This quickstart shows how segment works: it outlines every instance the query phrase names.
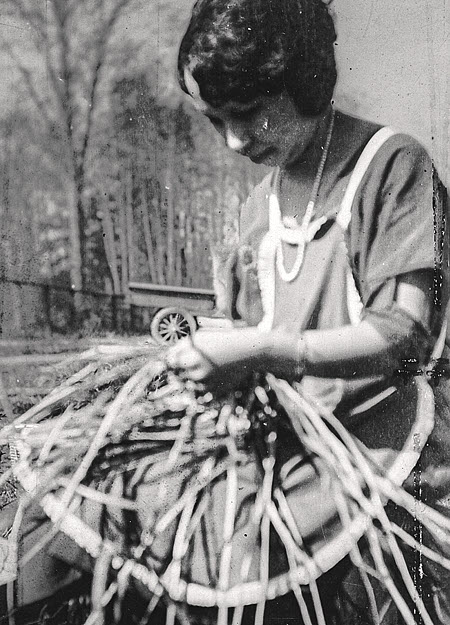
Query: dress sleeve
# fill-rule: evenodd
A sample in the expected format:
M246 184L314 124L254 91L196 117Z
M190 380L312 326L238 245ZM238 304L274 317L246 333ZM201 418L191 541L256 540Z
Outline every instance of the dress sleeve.
M359 188L353 208L349 248L364 305L369 307L382 287L388 282L405 273L423 269L435 270L438 253L436 246L437 217L433 195L436 186L433 182L433 168L430 158L420 144L407 135L394 135L380 150L374 159Z

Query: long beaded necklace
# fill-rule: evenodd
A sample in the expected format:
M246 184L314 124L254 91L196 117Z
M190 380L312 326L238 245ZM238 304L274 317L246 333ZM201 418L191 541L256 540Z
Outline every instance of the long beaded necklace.
M332 109L326 140L308 204L301 224L293 227L292 220L282 220L278 201L271 201L270 206L270 230L277 231L278 239L275 256L277 271L282 280L286 282L292 282L299 273L303 262L306 245L315 235L324 222L323 218L311 223L320 186L329 151L335 120L335 111ZM290 271L286 270L284 265L283 242L293 245L297 245L297 253L295 261ZM276 195L280 198L281 184L281 175L277 176Z

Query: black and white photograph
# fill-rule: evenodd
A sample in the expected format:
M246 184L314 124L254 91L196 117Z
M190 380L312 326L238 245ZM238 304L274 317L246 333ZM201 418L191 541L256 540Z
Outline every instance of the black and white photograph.
M442 0L0 0L0 625L450 625L450 4Z

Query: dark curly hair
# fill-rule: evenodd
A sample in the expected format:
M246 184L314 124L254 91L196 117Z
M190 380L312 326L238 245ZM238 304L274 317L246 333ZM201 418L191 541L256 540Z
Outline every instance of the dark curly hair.
M264 94L277 94L285 90L290 94L298 109L303 114L313 116L322 113L330 103L337 77L334 50L336 35L333 21L325 0L197 0L193 10L191 20L180 46L178 61L178 73L180 85L188 93L184 80L184 70L188 66L199 86L202 98L213 106L220 106L230 101L244 103Z

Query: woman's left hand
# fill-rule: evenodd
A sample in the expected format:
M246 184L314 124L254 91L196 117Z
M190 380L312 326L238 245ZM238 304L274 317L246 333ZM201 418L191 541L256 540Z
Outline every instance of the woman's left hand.
M180 374L183 378L198 382L203 382L214 386L235 384L249 372L263 364L265 353L265 335L255 328L251 327L220 331L199 330L192 339L183 339L169 349L166 358L168 365Z

